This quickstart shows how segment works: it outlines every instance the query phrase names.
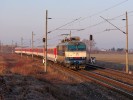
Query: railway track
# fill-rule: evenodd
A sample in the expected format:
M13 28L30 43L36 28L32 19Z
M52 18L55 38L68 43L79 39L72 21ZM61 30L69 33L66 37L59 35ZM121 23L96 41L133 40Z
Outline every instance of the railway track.
M127 84L125 84L121 82L114 80L113 80L109 78L98 75L97 75L94 73L82 70L81 72L80 70L80 73L86 75L83 77L87 77L88 80L88 77L91 81L96 82L96 83L106 87L110 89L118 92L132 99L133 99L133 86L131 86Z
M59 70L60 70L64 73L68 73L66 74L72 77L75 77L82 82L93 82L101 85L102 86L106 87L112 90L122 94L123 95L127 96L129 98L133 99L133 86L130 85L116 80L112 79L108 77L102 76L104 75L99 75L99 74L83 70L76 71L66 68L65 68L60 65L57 65L59 66L54 69Z
M121 82L122 82L129 85L133 86L133 76L129 74L119 71L107 68L104 68L92 65L94 66L91 66L97 70L93 70L93 72L98 74L101 75L105 76L118 81ZM90 67L90 66L89 65L89 67ZM101 70L101 68L102 68L102 69Z
M81 73L88 76L96 79L102 82L106 83L115 87L117 87L130 92L133 92L133 86L126 84L122 82L120 82L116 80L112 79L108 77L106 77L102 75L100 75L96 73L90 72L83 70L79 72Z

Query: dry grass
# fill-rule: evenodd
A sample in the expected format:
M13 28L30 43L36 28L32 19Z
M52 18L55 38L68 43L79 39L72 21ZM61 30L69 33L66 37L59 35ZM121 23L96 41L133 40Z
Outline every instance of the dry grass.
M7 64L3 57L0 55L0 75L3 74L6 69Z
M42 65L42 63L40 59L36 59L35 57L33 61L30 56L29 58L28 56L28 58L25 56L24 55L21 59L20 55L15 55L9 54L11 55L4 55L0 57L0 65L1 63L0 70L0 74L6 74L10 73L23 75L26 76L32 76L38 79L43 80L49 80L54 83L73 83L72 80L71 81L67 75L61 75L59 74L61 73L53 68L57 66L52 65L49 65L48 63L47 69L47 73L44 73L44 65Z
M77 90L66 89L66 91L62 91L62 89L66 88L65 85L69 84L73 81L71 80L70 80L68 76L64 75L61 75L61 73L53 68L57 66L52 65L51 67L48 63L47 69L47 73L44 73L44 66L39 62L40 61L35 59L34 61L25 57L24 57L21 59L16 59L15 57L11 59L14 60L15 60L16 64L9 69L12 74L20 75L16 78L11 80L12 86L9 87L11 88L17 85L18 85L19 88L21 88L21 93L22 93L19 97L19 98L23 98L29 94L31 94L28 92L31 85L34 86L30 90L38 92L35 94L38 96L43 93L44 94L48 94L53 95L48 97L49 99L53 96L53 97L57 98L61 100L68 100L68 98L70 99L71 97L76 98L74 95L70 95L74 92L72 91L76 91ZM41 83L36 84L34 84L36 81L45 82L45 83L42 89L42 87L37 87L39 86L37 85ZM30 77L29 76L33 77L38 80L36 80L32 81L26 78ZM7 59L7 63L9 60L10 59ZM76 81L75 84L78 84ZM62 85L62 87L59 86ZM78 95L77 93L76 95ZM48 83L50 84L47 84ZM20 86L22 87L19 87Z
M18 73L24 75L32 75L36 74L39 70L42 70L38 67L40 66L35 65L35 62L31 60L27 59L28 60L21 59L23 60L18 61L16 65L15 66L11 68L11 72L14 73Z
M97 100L101 99L103 100L107 100L107 98L111 98L113 100L113 98L119 98L117 95L111 94L115 96L109 96L107 91L104 92L103 89L99 88L99 87L92 84L88 84L87 87L79 82L76 81L72 79L70 79L70 77L64 74L66 72L60 72L59 70L55 70L54 67L56 67L53 63L52 65L48 64L47 69L47 73L44 73L44 66L43 66L41 61L37 59L32 60L31 58L24 57L20 58L20 55L6 55L3 60L5 64L6 67L1 67L1 71L3 74L3 70L6 70L4 75L3 76L6 84L5 89L1 84L0 87L1 90L2 88L2 92L0 91L2 94L0 95L3 99L2 100L8 99L11 100L31 100L29 99L36 100L82 100L88 100L88 99L92 100ZM6 72L10 72L9 74L7 73L6 75ZM107 96L105 95L106 93L107 95ZM71 73L66 73L69 74Z
M72 80L70 80L68 76L64 75L60 75L60 72L54 69L54 67L57 67L53 65L51 66L50 67L48 63L47 69L47 73L44 73L44 67L40 61L40 60L35 59L34 62L32 59L28 59L25 57L22 59L18 60L15 66L10 69L11 72L14 73L23 75L28 76L32 76L38 78L36 79L45 80L49 80L53 83L73 83Z
M0 66L0 75L2 75L4 70L7 69L3 66Z
M37 98L39 95L43 97L45 94L49 95L48 97L46 96L48 99L52 98L52 100L54 100L53 95L56 99L57 98L65 100L65 98L66 98L62 92L58 87L51 85L51 82L56 82L62 80L61 77L58 72L53 70L52 68L48 66L47 69L48 72L46 73L44 73L44 65L43 67L41 62L40 64L40 61L36 59L32 60L31 58L29 59L25 57L24 57L20 59L19 60L17 56L16 57L14 56L15 57L10 57L10 59L8 58L4 58L4 60L6 59L5 63L11 65L12 65L11 59L16 62L15 63L14 66L7 68L9 67L2 66L0 70L3 75L9 73L3 73L3 71L9 69L12 75L9 77L13 77L8 80L10 80L10 84L8 85L12 85L8 88L13 89L14 85L17 88L21 89L21 91L17 90L13 90L15 91L19 91L21 95L18 96L18 98L31 98L31 97L35 99L35 95ZM32 95L33 92L34 96L29 96ZM27 78L30 77L31 79L29 79ZM43 80L44 81L39 81L39 80ZM29 90L30 87L30 92L28 92ZM50 80L50 84L48 84L49 82ZM33 79L32 81L32 77ZM17 75L19 76L16 76ZM17 78L14 78L15 77ZM45 83L42 83L43 82ZM37 93L34 93L35 92ZM59 95L60 94L62 95Z

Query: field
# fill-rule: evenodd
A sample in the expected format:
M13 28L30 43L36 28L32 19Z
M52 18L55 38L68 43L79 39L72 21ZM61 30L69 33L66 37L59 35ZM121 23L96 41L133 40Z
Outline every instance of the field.
M115 63L124 64L126 63L126 57L125 59L126 55L124 54L91 54L92 57L96 57L96 60L107 62L111 62ZM129 65L133 65L133 54L129 54Z
M126 70L126 55L124 54L110 54L112 53L107 54L103 53L105 54L99 53L97 54L91 54L91 57L96 57L96 64L103 67L113 68L114 69L124 71ZM129 61L128 59L129 63L128 66L129 64L129 70L130 72L133 71L133 54L129 54Z

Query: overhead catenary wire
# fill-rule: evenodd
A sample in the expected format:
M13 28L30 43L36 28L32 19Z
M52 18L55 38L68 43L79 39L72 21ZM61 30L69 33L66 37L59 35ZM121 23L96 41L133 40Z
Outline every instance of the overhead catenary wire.
M86 17L85 17L80 20L84 20L90 17L93 17L100 14L105 12L111 9L121 5L129 0L125 0L121 2L110 7L98 12Z
M106 22L107 21L103 21L99 22L95 24L88 26L84 28L81 29L83 30L78 30L76 31L81 31L85 30L89 28L95 27L102 24ZM119 15L115 17L111 18L112 20L123 16L126 14L122 14L120 15ZM131 14L129 13L133 13L133 11L129 11L128 13Z
M126 33L116 26L110 22L106 19L101 16L100 17L105 20L117 29L124 33L125 35Z
M60 34L62 35L58 35L48 38L48 40L53 40L53 39L57 40L60 39L55 37L60 37L64 35L71 35L69 34Z
M101 11L86 17L82 18L81 17L77 19L74 19L74 20L63 25L48 32L49 33L50 33L57 30L62 30L60 28L64 27L64 26L68 25L77 21L81 21L88 18L88 17L92 17L102 13L116 7L119 6L128 1L129 0L125 0L121 2L112 6ZM97 23L99 24L88 26L91 27L96 26L102 23L101 21L100 23ZM85 29L80 29L80 30L84 30ZM86 29L87 28L89 27L84 28Z
M117 29L106 29L106 31L115 30L119 30ZM128 25L128 27L133 26L133 24L129 24L131 25ZM118 27L121 28L125 28L127 26L121 26L123 27Z
M87 29L88 28L94 27L102 24L106 22L107 21L101 21L101 22L94 24L84 28L79 29L81 30L77 30L73 29L76 31L82 31ZM115 17L114 17L110 19L115 19L123 16L126 14L123 14L119 15ZM104 30L102 31L93 33L95 34L102 33L108 30ZM56 37L60 36L58 35L59 36L55 36L49 39L49 40L53 38L54 39L58 39ZM130 14L133 13L133 11L129 11L128 13ZM64 29L57 29L60 30L66 30ZM68 30L70 29L65 29ZM124 33L123 30L122 32ZM114 30L116 30L115 28ZM132 25L132 24L131 23L131 25ZM129 26L130 26L130 25L129 24Z
M86 30L86 29L100 25L106 22L107 21L102 21L92 25L90 25L84 28L82 28L78 30L79 29L76 30L76 28L74 29L62 29L63 27L69 25L78 21L82 21L83 18L80 17L79 19L75 19L72 21L60 26L60 27L55 28L55 29L48 32L49 33L54 32L52 31L63 30L68 30L80 31ZM102 14L104 11L104 10L107 11L110 9L111 9L124 3L128 1L129 0L124 0L124 1L113 6L111 7L113 8L110 7L106 9L104 9L103 12L101 11ZM122 15L117 16L111 19L112 20L123 16L126 14L122 14ZM95 33L101 33L106 31L104 30L105 31L97 32ZM92 16L88 16L90 17L95 16L94 13ZM129 12L127 13L132 13L133 11ZM97 15L101 13L99 12L98 12ZM54 36L56 37L57 37L59 36ZM55 39L54 37L52 38Z
M124 14L126 13L119 15L115 17L111 18L112 20L126 15ZM130 12L126 12L129 14L133 13L133 11L128 11Z
M77 19L74 19L74 20L63 25L59 27L54 29L54 30L49 31L48 33L50 33L57 30L61 28L74 22L80 19L81 17Z
M53 17L50 19L61 20L76 20L73 18L53 18Z

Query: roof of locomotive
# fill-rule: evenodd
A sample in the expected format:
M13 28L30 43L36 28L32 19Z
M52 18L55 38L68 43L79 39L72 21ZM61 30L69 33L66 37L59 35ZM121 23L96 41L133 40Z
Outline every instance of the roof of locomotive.
M70 45L75 44L73 45L78 44L86 44L84 43L81 41L80 42L80 37L76 36L73 36L73 37L62 39L61 42L56 46L63 45Z
M86 44L81 41L67 41L65 42L62 43L62 42L57 45L57 46L61 45L65 45L78 44Z

